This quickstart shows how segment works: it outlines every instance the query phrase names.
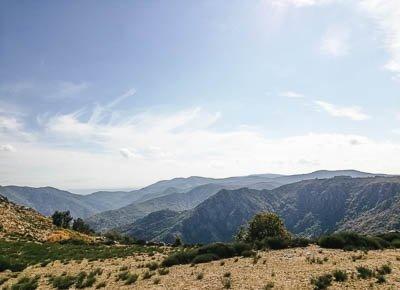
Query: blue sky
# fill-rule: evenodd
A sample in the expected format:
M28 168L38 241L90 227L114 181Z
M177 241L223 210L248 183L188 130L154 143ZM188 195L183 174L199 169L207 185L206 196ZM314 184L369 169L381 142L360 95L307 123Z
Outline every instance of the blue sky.
M400 35L400 2L393 0L265 0L261 1L37 1L1 1L0 9L0 183L38 186L49 185L71 189L137 187L157 180L179 176L201 175L218 177L259 173L293 173L324 169L353 168L368 171L391 173L400 173Z

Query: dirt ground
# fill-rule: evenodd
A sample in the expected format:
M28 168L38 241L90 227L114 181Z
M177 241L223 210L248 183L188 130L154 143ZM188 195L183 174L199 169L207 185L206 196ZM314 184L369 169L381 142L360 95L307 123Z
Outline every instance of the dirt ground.
M160 262L163 258L162 253L151 257L145 254L141 254L123 259L110 259L102 261L93 261L71 262L65 265L58 261L51 263L44 267L34 266L26 269L16 277L9 279L2 287L9 286L22 277L40 275L39 289L52 289L51 285L48 280L50 275L56 276L64 274L75 275L82 271L88 272L100 267L103 271L101 275L96 276L96 281L92 289L101 283L105 283L104 289L222 289L230 285L230 289L314 289L310 282L311 278L330 273L335 270L342 270L347 272L349 279L345 282L333 282L329 289L400 289L400 250L392 250L361 252L346 252L339 250L322 249L316 246L310 246L306 248L289 249L276 251L258 252L258 259L250 258L233 258L195 265L185 265L170 267L168 275L160 275L156 269L153 276L147 279L143 279L143 273L149 270L143 266L150 261ZM387 281L381 284L377 283L377 278L362 279L358 277L356 267L363 266L373 269L380 267L385 264L389 264L392 269L392 273L385 275ZM139 274L138 280L133 285L127 285L122 281L117 281L117 275L122 272L124 267L131 273ZM1 273L0 277L12 275L10 273Z

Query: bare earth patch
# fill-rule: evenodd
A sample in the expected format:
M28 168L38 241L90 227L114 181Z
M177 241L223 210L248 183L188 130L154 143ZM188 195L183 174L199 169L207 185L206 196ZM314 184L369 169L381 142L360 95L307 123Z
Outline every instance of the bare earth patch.
M39 284L39 289L53 289L48 277L61 275L76 276L82 271L91 272L100 267L102 272L96 276L96 281L90 289L94 289L98 286L105 286L100 289L222 289L230 283L231 289L314 289L310 282L312 277L316 277L326 274L331 274L335 270L341 270L347 272L348 280L344 282L333 281L329 289L400 289L400 250L392 250L361 252L346 252L339 250L322 249L316 246L310 246L306 248L289 249L277 251L259 252L259 259L249 258L233 258L195 265L183 265L171 267L167 271L158 269L150 270L145 265L151 262L161 262L165 255L156 253L153 257L143 253L126 258L90 262L85 260L80 263L74 262L63 264L58 261L49 264L44 267L36 266L27 268L16 277L10 278L3 286L14 284L19 278L40 275ZM390 265L392 272L385 275L386 281L380 285L375 277L364 279L358 277L357 267L362 266L375 270L383 265ZM137 280L128 285L126 281L117 278L124 271L138 276ZM0 278L13 276L11 273L1 273ZM267 285L274 288L266 288Z

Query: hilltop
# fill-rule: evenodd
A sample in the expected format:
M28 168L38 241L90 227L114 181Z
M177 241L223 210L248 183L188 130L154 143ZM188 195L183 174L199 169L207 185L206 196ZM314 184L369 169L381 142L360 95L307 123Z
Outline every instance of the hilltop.
M61 229L54 226L50 218L46 217L34 210L25 206L21 206L9 201L6 197L0 195L0 238L8 240L28 240L42 242L54 242L63 240L76 239L83 240L87 242L94 240L94 238L68 229Z

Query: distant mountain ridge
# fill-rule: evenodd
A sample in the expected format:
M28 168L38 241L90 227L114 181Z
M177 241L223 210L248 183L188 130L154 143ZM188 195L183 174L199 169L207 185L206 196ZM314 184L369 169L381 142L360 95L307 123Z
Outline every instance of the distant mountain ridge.
M292 233L307 236L318 236L325 233L343 230L348 230L366 233L373 233L394 230L400 230L400 177L375 177L363 178L335 177L328 179L318 179L306 180L282 186L272 190L256 190L245 188L234 190L221 190L191 210L179 213L168 211L155 212L131 224L119 228L122 233L148 240L158 240L170 242L175 235L180 235L186 243L208 243L218 241L229 241L241 225L245 224L254 214L263 211L272 211L278 213L284 220L287 227ZM157 220L164 220L162 224L157 225Z
M181 211L190 209L223 188L230 189L245 187L260 189L272 189L287 183L318 177L342 175L359 176L372 176L373 174L360 172L352 170L342 171L319 171L308 174L298 175L258 174L245 176L222 178L210 178L195 176L184 178L177 178L157 182L141 189L130 191L101 191L86 195L80 195L50 187L37 188L14 186L0 186L0 194L8 197L10 201L33 208L45 215L50 215L56 210L70 210L74 217L90 218L89 220L96 229L102 230L127 224L152 212L164 209L169 209ZM203 186L209 186L210 184L215 185L205 192ZM195 191L186 196L185 193L189 193L193 190Z
M300 175L288 175L290 176L268 174L252 175L240 177L233 177L218 179L214 179L198 177L190 177L186 179L178 178L168 181L162 181L150 186L152 188L164 185L180 187L181 189L207 182L210 183L196 186L187 192L173 193L165 195L165 192L156 194L151 194L152 197L157 196L151 200L147 195L128 205L118 209L102 212L86 219L86 222L94 229L98 231L103 231L129 224L151 212L166 209L178 211L189 210L216 193L221 189L236 189L244 187L259 189L273 189L285 184L302 180L310 179L331 177L343 175L358 177L365 177L376 176L373 174L351 170L328 171L324 170ZM183 202L187 199L193 199L193 202ZM208 190L204 192L205 186L209 186Z

